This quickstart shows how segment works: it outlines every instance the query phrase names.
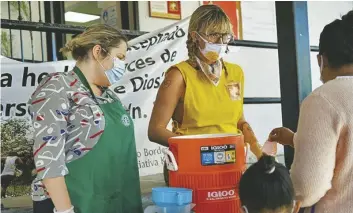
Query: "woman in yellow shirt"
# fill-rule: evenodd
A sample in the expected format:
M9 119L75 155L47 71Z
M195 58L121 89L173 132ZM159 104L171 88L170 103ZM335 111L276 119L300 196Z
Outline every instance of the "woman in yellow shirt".
M227 52L228 44L231 40L233 36L232 26L229 19L222 9L215 5L202 5L192 14L189 25L187 45L189 59L173 66L168 71L164 81L159 89L153 110L149 126L148 135L150 140L164 146L168 146L168 139L177 135L217 134L218 133L238 133L239 129L244 133L245 142L250 144L250 150L260 159L262 152L254 134L245 119L243 113L244 76L241 68L237 65L223 61L222 56ZM166 128L171 118L173 121L173 129L171 132Z

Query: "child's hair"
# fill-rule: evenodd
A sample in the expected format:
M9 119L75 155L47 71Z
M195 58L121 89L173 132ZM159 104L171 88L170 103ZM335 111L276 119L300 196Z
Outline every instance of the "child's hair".
M245 206L249 213L263 213L267 212L276 213L289 213L292 211L294 203L294 191L288 169L281 164L276 162L274 157L265 155L260 158L258 162L249 167L243 175L240 181L239 192L242 205Z

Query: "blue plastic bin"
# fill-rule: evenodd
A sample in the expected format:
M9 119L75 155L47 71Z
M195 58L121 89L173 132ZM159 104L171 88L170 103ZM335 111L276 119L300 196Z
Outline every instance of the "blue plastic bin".
M192 200L192 190L190 189L183 188L163 187L152 188L152 200L157 206L161 207L178 206L182 206L186 205L191 204Z

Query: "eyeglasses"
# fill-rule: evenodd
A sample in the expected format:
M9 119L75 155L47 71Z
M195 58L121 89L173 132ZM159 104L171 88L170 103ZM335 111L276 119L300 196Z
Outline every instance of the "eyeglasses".
M212 33L208 34L202 33L198 33L202 35L203 35L206 40L212 43L220 43L227 44L234 40L234 38L232 34L226 33Z

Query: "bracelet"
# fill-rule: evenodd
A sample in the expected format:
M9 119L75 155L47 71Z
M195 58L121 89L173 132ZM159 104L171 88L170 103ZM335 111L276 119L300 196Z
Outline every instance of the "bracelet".
M74 209L73 205L70 209L63 211L60 212L56 211L55 207L54 209L54 213L74 213Z

